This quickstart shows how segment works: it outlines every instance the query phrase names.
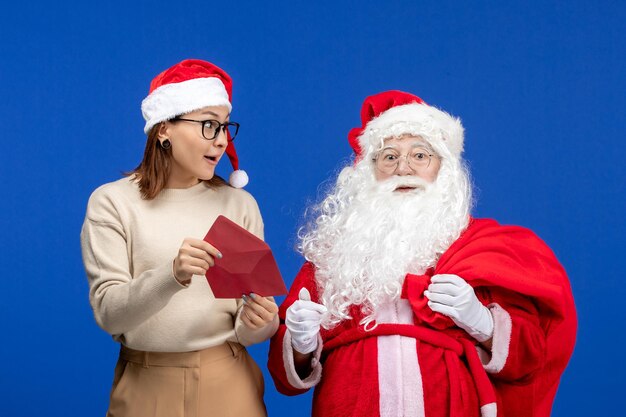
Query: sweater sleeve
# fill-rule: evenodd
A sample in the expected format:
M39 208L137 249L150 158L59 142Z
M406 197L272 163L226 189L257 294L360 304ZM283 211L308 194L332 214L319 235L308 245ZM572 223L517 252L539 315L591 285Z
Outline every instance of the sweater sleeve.
M255 199L251 195L246 193L248 197L246 203L246 210L244 216L244 228L258 237L264 241L264 225L261 213L257 203Z
M485 369L493 378L511 382L522 382L532 377L543 365L545 359L546 349L545 336L539 321L539 312L530 298L503 289L486 289L482 288L476 292L490 310L494 320L494 333L492 341L491 351L479 350L480 355Z
M272 322L259 329L251 329L246 326L241 319L241 315L243 304L242 299L237 299L237 311L235 315L235 325L234 323L236 341L245 346L249 346L255 344L260 343L268 339L275 334L278 328L279 322L277 315ZM257 203L253 196L243 190L237 190L243 193L244 197L243 202L244 206L243 227L254 235L263 240L264 238L264 225L260 211ZM274 302L273 296L267 298Z
M138 276L132 277L132 265L127 244L127 233L111 197L101 192L95 191L88 205L86 218L81 231L81 248L90 290L90 301L97 323L107 332L113 335L119 335L134 329L165 306L172 296L183 288L173 276L172 260L165 260L161 266L145 272Z
M279 320L278 315L275 316L273 321L269 323L265 326L259 329L251 329L246 326L241 319L243 303L241 299L237 299L237 304L238 308L235 321L235 335L238 343L247 346L263 342L273 336L276 332L279 326ZM275 302L273 297L267 297L270 301Z

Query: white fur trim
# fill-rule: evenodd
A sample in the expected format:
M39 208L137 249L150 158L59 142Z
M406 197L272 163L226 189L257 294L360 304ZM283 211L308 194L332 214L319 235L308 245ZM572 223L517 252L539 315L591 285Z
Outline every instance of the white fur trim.
M180 115L201 109L208 106L226 106L231 111L232 107L225 87L221 80L215 77L209 77L207 78L198 78L176 83L167 84L157 88L142 101L141 107L143 116L146 121L144 132L147 134L154 125Z
M482 349L478 348L478 352L485 370L489 373L495 374L501 371L504 367L508 358L512 327L512 323L510 315L498 304L495 303L488 306L492 314L494 321L494 329L492 343L491 356Z
M379 148L383 140L390 137L395 137L405 134L409 134L422 137L434 147L446 146L455 158L459 158L463 150L464 136L464 130L459 119L432 106L424 104L412 103L391 108L369 122L359 138L359 142L363 151L368 154Z
M423 386L417 352L417 341L412 338L396 335L377 337L378 365L379 409L380 416L407 417L423 417L425 413Z
M417 341L412 338L396 335L377 337L377 348L379 399L379 411L381 416L408 417L423 417L425 414L423 388L420 368L417 353ZM413 313L409 301L404 299L387 304L378 310L376 314L376 323L413 324Z
M308 389L318 384L321 379L322 369L321 363L319 362L321 355L323 344L322 338L318 335L318 348L313 352L313 356L311 361L312 371L310 375L304 379L300 378L295 369L293 354L293 349L289 330L287 329L284 335L283 342L283 363L285 368L287 379L293 388L300 389Z
M236 188L241 188L245 187L248 183L249 182L249 178L246 172L242 170L235 170L230 174L229 181L230 185L231 185Z
M414 314L409 301L405 299L401 299L394 302L391 302L384 305L377 309L375 316L376 323L413 324L413 320Z
M494 403L490 403L486 404L481 407L481 417L496 417L497 415L497 405L494 401Z

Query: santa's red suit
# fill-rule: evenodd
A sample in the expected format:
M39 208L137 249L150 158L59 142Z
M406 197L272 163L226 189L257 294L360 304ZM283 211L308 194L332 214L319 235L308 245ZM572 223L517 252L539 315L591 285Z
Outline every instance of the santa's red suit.
M440 258L435 268L420 276L408 274L405 280L402 298L376 312L376 328L367 331L357 323L364 317L356 306L349 311L353 319L320 333L320 343L312 361L312 373L303 380L295 373L290 335L284 323L270 343L269 368L279 392L294 396L314 387L313 416L415 416L440 417L504 416L508 417L549 416L560 377L572 353L576 329L576 318L572 294L565 272L549 248L533 232L520 227L502 226L491 220L472 219L467 230ZM434 274L457 274L473 286L479 299L490 309L494 318L494 332L491 349L479 344L445 316L431 311L423 294ZM306 263L296 278L279 313L283 323L287 308L296 300L302 286L310 290L312 301L320 302L314 265Z

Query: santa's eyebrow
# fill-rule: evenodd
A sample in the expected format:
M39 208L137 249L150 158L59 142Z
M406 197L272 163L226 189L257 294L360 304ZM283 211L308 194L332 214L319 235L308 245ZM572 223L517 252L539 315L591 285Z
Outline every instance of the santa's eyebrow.
M433 150L429 143L422 139L415 139L411 145L412 148L419 147L425 148L426 149L430 151L434 151Z
M411 145L411 149L418 148L423 148L427 150L428 152L433 153L434 151L433 149L427 142L419 140L415 140ZM398 150L395 146L391 145L389 145L384 147L380 150L383 151L388 150L388 149L396 151Z
M412 148L420 147L423 148L430 154L438 155L438 154L430 144L425 140L421 138L416 138L412 145Z

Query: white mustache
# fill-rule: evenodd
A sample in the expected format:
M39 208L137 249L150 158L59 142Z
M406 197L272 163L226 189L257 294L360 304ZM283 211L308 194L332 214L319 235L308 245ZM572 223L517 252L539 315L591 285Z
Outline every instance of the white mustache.
M432 184L419 177L415 176L405 176L407 177L394 176L382 182L377 183L377 189L382 192L392 192L399 188L405 187L414 188L419 188L425 190Z

